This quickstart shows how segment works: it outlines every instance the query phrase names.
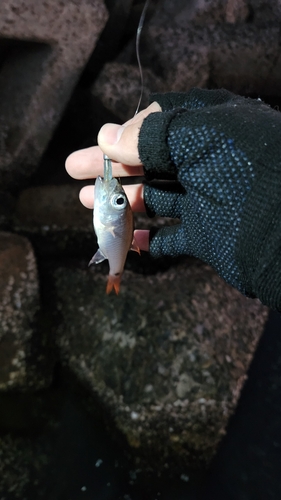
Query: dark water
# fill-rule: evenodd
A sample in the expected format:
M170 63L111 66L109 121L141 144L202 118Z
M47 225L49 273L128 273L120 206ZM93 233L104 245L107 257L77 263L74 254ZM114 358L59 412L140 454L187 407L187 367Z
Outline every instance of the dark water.
M25 499L30 500L44 499L49 500L179 500L211 500L215 499L234 500L281 500L281 469L281 316L272 312L253 361L236 413L230 421L228 431L208 472L187 470L181 478L182 471L172 479L168 470L162 475L157 474L157 463L154 470L142 470L133 462L124 443L118 437L113 440L109 429L110 423L105 424L99 409L87 409L87 396L75 385L67 372L59 370L55 384L50 390L35 394L0 394L0 440L10 439L11 445L7 448L0 446L1 500ZM14 480L14 490L10 485Z

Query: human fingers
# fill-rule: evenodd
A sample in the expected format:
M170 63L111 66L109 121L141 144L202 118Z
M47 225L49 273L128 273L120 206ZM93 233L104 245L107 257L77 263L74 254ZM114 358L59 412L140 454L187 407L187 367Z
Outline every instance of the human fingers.
M154 216L156 214L162 217L176 218L180 219L182 214L182 206L186 196L186 192L180 183L173 181L162 181L160 182L156 182L144 185L144 191L143 196L145 200L146 210L150 216Z
M135 230L134 233L134 238L137 245L140 249L141 250L149 252L149 237L150 231L148 230Z
M133 211L136 212L145 212L145 208L143 198L143 184L136 184L134 185L129 185L123 186ZM93 209L94 201L94 186L86 186L81 189L79 196L81 202L86 208Z
M65 167L70 176L76 179L80 179L94 178L99 175L103 175L104 168L103 161L103 151L113 160L113 175L122 177L125 176L143 176L143 169L138 158L137 147L138 134L139 128L137 127L128 130L117 149L119 157L121 152L121 158L120 162L114 155L114 147L111 153L113 154L108 154L105 149L101 150L100 146L95 146L73 152L66 160ZM155 102L128 121L122 126L111 124L107 124L100 130L99 139L101 144L107 144L108 140L111 141L113 136L113 141L115 141L114 135L117 131L119 135L127 126L132 125L141 124L144 118L152 112L161 111L159 104ZM135 139L133 147L136 161L131 160L131 163L127 165L125 161L122 160L122 156L127 157L128 153L132 159L131 151L132 147L130 139L132 134ZM126 141L129 141L131 148L130 150L124 149L124 154L122 155L122 148L127 148L128 144Z
M113 160L129 166L141 166L141 162L138 151L138 144L139 132L144 118L153 112L160 112L161 110L160 106L155 102L128 122L123 125L112 124L106 123L100 130L98 137L98 143L102 151Z
M103 153L98 145L91 147L73 152L66 160L65 165L66 170L71 177L78 180L85 179L96 178L98 175L103 176L104 172ZM115 177L132 176L143 176L143 170L142 166L138 166L134 167L125 165L120 163L112 162L113 174Z
M141 121L151 113L154 112L162 111L162 110L159 104L155 101L153 103L148 106L148 107L141 111L132 118L127 121L122 125L125 126Z

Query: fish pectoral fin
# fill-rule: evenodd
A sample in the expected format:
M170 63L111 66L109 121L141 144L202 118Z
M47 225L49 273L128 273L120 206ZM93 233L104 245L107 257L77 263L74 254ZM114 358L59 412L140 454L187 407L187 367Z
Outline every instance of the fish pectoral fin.
M115 228L116 227L112 226L108 228L109 233L115 238L116 236Z
M140 249L136 243L135 239L133 239L130 250L137 252L140 256Z
M96 253L94 255L90 261L88 265L89 266L93 264L98 264L106 260L106 258L99 248Z

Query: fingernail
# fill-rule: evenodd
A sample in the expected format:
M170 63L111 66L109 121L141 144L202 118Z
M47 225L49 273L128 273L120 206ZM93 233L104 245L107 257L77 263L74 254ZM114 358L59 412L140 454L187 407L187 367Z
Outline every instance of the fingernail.
M154 101L148 106L150 107L146 108L152 112L158 112L162 111L162 109L159 104L155 101Z
M106 123L102 128L100 132L105 142L111 145L118 143L123 132L124 128L125 127L116 124L112 124Z

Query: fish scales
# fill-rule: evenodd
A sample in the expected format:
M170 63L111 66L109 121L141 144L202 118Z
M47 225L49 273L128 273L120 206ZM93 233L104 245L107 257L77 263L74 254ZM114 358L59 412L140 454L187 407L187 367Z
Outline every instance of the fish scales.
M99 246L98 250L92 258L88 265L97 264L107 259L109 263L109 273L106 291L109 294L113 289L118 295L120 287L120 283L128 251L131 249L140 253L140 251L133 237L134 224L133 219L133 214L129 202L121 184L117 179L112 177L112 166L110 158L104 154L104 178L99 176L96 180L95 186L94 207L93 223ZM146 0L140 19L137 30L136 43L136 54L140 72L141 84L141 91L135 114L138 113L142 98L144 84L143 79L143 74L139 54L139 44L145 16L150 0Z
M94 214L93 218L95 233L96 233L99 247L89 264L97 264L107 259L109 263L109 273L106 291L109 294L113 289L118 295L120 287L120 283L128 251L131 249L140 252L133 238L134 223L132 210L124 190L121 184L117 179L112 177L111 161L105 156L104 178L99 176L96 180L94 202Z

